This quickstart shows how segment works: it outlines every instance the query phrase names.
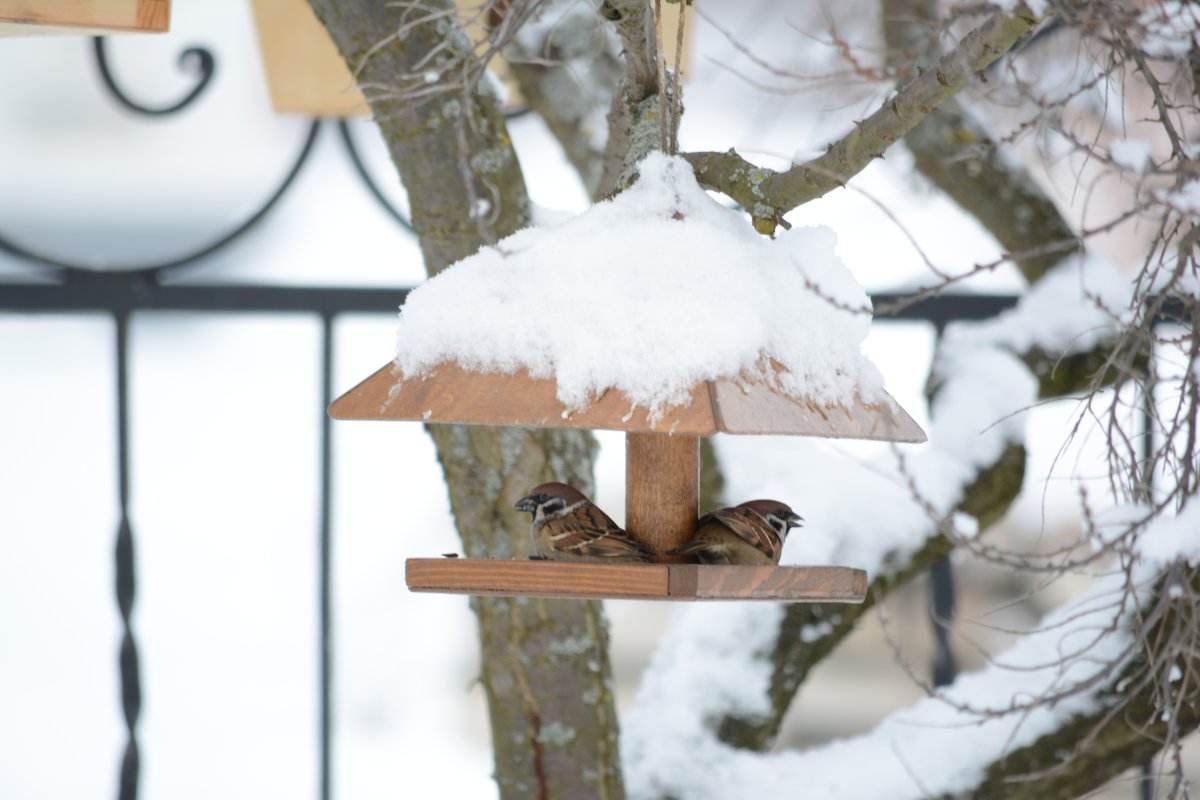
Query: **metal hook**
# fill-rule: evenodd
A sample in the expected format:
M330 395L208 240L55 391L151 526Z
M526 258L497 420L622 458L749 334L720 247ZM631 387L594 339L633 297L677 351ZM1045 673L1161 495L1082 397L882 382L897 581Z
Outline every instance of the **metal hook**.
M145 115L158 116L173 114L190 105L204 90L210 84L215 72L215 60L213 54L208 49L200 47L192 47L183 51L179 58L179 65L182 70L196 73L198 77L197 83L184 97L174 104L159 108L154 108L143 105L129 98L117 85L107 60L104 37L93 37L94 53L98 69L103 82L115 99L128 110Z

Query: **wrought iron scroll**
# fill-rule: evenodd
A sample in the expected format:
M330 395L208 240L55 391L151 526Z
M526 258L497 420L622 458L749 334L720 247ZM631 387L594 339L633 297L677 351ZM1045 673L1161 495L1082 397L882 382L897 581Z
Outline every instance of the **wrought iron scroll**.
M162 116L177 113L193 103L210 84L215 73L215 59L211 51L202 47L192 47L185 50L179 55L179 65L182 70L195 73L198 81L184 97L172 104L156 108L147 106L133 100L121 89L114 76L108 61L105 37L93 37L93 50L97 67L103 83L115 100L126 109L139 114L151 116Z
M243 222L216 240L193 251L155 264L119 266L107 271L120 272L131 279L140 278L145 282L156 283L161 272L185 266L201 260L224 248L252 228L272 210L294 182L309 159L320 128L320 119L314 119L311 124L300 152L283 181L262 206ZM0 234L0 250L32 264L57 270L61 279L66 282L95 280L97 270L87 265L36 252L14 242Z
M337 120L337 125L340 136L354 169L371 194L391 217L407 231L412 232L411 222L391 203L371 176L359 153L350 131L349 124L345 119Z

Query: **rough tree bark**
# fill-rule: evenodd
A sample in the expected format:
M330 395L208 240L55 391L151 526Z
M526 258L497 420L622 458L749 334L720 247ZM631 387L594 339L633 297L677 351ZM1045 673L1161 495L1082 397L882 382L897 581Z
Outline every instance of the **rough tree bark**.
M471 80L472 48L448 0L388 4L309 0L365 92L406 190L429 274L528 224L529 207L524 181L497 101ZM496 779L503 798L623 798L605 618L597 602L478 598L471 603L479 623L483 680L492 724ZM471 557L522 557L529 548L528 524L512 505L530 486L552 478L573 482L590 492L594 442L588 433L431 426L465 552Z

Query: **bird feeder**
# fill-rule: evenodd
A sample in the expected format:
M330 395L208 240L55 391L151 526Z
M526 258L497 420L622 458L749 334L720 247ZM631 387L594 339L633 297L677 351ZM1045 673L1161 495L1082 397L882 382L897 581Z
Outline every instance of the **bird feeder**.
M46 35L50 34L105 35L113 33L164 32L168 29L170 13L170 0L75 0L71 2L34 3L29 0L0 0L0 35Z
M865 571L843 567L690 565L666 552L686 542L695 530L699 508L699 439L719 433L738 435L792 435L908 442L925 441L923 430L882 388L847 393L836 403L798 395L787 379L788 366L766 357L751 370L699 382L669 404L652 409L615 386L592 395L587 405L568 407L561 398L563 372L546 377L523 368L505 370L469 369L451 360L405 375L393 364L386 365L332 403L328 412L338 420L396 420L446 424L616 430L626 433L626 528L651 552L654 564L621 564L450 558L408 560L406 581L412 591L497 595L684 600L779 600L797 602L863 602L867 583ZM696 186L686 163L678 160L664 169L687 173L664 192L668 206L657 213L665 220L716 214L713 229L718 237L750 227L715 204ZM490 276L512 263L478 263L482 270L442 287L451 301L465 301L463 290L477 275ZM545 239L516 239L484 257L505 260L510 252L533 252ZM746 257L773 255L754 234L748 234L736 254ZM630 199L638 218L655 215L653 202L644 196ZM697 229L666 228L672 242L697 236ZM594 225L610 234L616 221L602 217ZM703 266L692 262L680 275L699 276ZM510 289L513 298L524 298L532 287L524 285ZM601 255L606 271L621 263L610 254ZM853 356L875 373L859 352L857 340L852 347ZM551 264L552 274L561 275L570 267ZM621 311L628 314L636 302L632 297ZM473 316L459 308L455 320ZM637 236L631 224L622 235ZM786 334L792 321L780 323Z

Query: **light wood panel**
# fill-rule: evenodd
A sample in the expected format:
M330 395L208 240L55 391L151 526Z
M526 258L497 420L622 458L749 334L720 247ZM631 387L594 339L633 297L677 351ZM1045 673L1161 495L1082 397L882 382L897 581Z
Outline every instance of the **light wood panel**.
M169 27L170 0L56 0L49 2L34 0L0 0L0 35L45 35L54 34L97 35L131 32L165 32Z
M695 531L698 515L699 438L693 436L635 433L627 433L626 438L626 528L660 561L684 563L688 558L681 556L665 556L666 551L684 544Z
M346 117L367 114L369 109L349 69L334 43L306 0L251 0L264 67L273 108L280 113L296 113L312 116Z

